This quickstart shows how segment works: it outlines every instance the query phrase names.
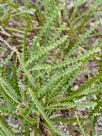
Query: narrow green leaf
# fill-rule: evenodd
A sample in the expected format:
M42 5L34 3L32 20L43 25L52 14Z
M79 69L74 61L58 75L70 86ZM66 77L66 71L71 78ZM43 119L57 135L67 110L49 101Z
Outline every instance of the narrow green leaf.
M8 136L15 136L14 132L12 131L8 124L5 120L3 116L0 114L0 127L4 133Z
M32 99L34 102L37 108L43 117L51 128L54 132L62 136L67 136L65 133L55 127L54 125L47 116L44 112L44 108L39 102L31 89L29 89L30 94L32 98Z

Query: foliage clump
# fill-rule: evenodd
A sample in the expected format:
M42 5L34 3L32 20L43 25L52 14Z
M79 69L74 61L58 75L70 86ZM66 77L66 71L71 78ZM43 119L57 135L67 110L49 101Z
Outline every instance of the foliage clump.
M5 1L0 0L0 5L0 42L0 82L0 135L3 136L9 135L10 136L17 136L44 135L57 135L66 136L71 132L68 129L68 133L57 127L60 122L69 124L78 123L80 134L94 136L96 133L96 126L98 118L101 114L102 108L102 102L101 98L102 94L102 50L102 36L100 30L102 26L101 14L102 8L102 1L94 0L96 1L76 0L70 2L65 0L63 1L54 0L18 1L9 0ZM89 65L90 61L96 62L96 70L93 75ZM85 80L78 84L78 86L75 90L74 86L80 77L84 77ZM66 111L70 114L66 118L61 115ZM80 112L80 108L84 108L86 111L85 115ZM9 122L6 118L10 118L13 122L14 127L12 127L12 121ZM59 117L59 113L61 113Z

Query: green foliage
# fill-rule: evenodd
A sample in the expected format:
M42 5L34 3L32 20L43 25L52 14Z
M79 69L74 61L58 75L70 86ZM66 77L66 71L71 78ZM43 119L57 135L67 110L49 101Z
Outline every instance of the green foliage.
M0 132L3 136L4 135L14 136L14 134L7 122L5 121L4 117L0 115Z
M102 47L102 42L101 38L102 36L98 29L102 27L102 21L99 13L102 8L101 6L102 2L100 1L75 0L72 4L72 6L68 9L66 1L62 1L62 5L58 0L38 0L34 2L28 1L22 1L22 2L7 0L9 1L0 1L0 15L2 15L0 22L0 30L1 34L0 39L1 43L0 48L0 53L4 51L4 54L0 56L0 136L15 136L15 135L19 136L23 135L27 136L34 135L34 136L41 135L56 135L67 136L68 134L61 129L57 128L57 124L61 122L66 123L78 123L80 133L85 136L91 135L94 136L95 134L95 129L98 117L100 116L102 109L102 102L101 98L102 94ZM97 72L93 75L91 75L91 71L88 64L92 60L97 61ZM61 115L57 117L57 113L62 111L66 110L71 111L74 113L71 117L63 118ZM4 116L9 116L13 118L14 121L18 120L17 128L11 128L10 124ZM75 91L73 87L75 82L82 76L87 76L86 81L83 81L82 84L78 84L78 87ZM75 112L80 108L84 108L88 109L87 116L80 116ZM83 102L82 99L85 97L88 101ZM89 7L85 6L90 3ZM98 43L94 43L96 39ZM88 131L88 127L90 127L90 131ZM8 51L5 54L5 49ZM87 125L90 123L90 126Z

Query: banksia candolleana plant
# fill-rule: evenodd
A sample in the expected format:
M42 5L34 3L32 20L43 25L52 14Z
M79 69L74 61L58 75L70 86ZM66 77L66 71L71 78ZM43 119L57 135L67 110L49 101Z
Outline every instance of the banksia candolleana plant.
M61 1L53 0L17 1L10 0L4 1L0 0L0 16L1 14L0 23L0 70L0 136L29 136L33 135L36 136L40 135L53 136L57 135L66 136L70 134L70 130L67 132L57 126L61 123L60 122L71 125L75 123L79 126L78 131L84 136L94 136L96 133L96 126L98 118L101 114L102 110L102 57L101 53L102 41L102 28L102 1L96 0L75 0L71 1L65 0ZM89 65L90 61L96 62L97 68L93 75ZM87 78L74 89L73 87L76 81L83 76ZM65 118L61 115L63 114L57 115L63 111L71 112L73 114ZM86 111L86 115L79 113L79 109L83 107ZM82 101L84 97L87 101Z

